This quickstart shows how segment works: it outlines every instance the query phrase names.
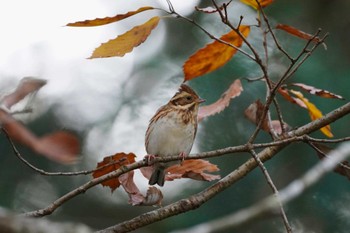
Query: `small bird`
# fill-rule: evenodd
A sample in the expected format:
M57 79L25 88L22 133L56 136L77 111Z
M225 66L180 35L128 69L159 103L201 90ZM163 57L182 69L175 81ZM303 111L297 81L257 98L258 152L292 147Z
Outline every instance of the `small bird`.
M184 157L190 153L197 131L197 119L199 104L205 101L198 96L193 89L183 83L177 92L170 100L167 104L159 108L156 113L151 119L145 136L145 145L148 156L173 156L177 155ZM154 164L154 170L149 181L149 185L159 184L159 186L163 186L165 181L165 169L172 164L159 163Z

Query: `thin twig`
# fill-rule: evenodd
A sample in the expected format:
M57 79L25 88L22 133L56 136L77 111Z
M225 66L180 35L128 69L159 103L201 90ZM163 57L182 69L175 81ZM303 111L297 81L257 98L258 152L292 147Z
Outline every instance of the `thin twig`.
M7 131L3 128L1 128L11 146L13 151L17 158L18 158L26 165L33 170L37 172L42 175L51 176L70 176L85 175L93 173L93 172L101 170L111 165L119 163L119 161L114 161L105 165L92 170L81 171L73 172L48 172L36 167L24 158L18 150L14 143L10 137Z
M278 202L281 216L283 220L284 224L285 227L287 232L290 233L292 232L292 229L289 223L288 219L284 210L283 205L279 197L279 193L278 190L272 180L272 179L263 163L258 156L254 150L252 149L250 152L251 154L258 164L264 175L267 182L273 191L275 197L277 202Z

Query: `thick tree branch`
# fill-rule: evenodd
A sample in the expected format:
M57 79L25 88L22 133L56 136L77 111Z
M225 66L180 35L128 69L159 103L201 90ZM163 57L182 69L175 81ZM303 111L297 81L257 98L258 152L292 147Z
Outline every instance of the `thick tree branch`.
M194 232L209 233L221 231L227 229L233 228L253 220L254 219L269 211L272 211L280 206L280 201L285 204L301 195L306 189L314 184L322 178L326 174L334 169L339 163L347 158L350 154L350 142L347 142L331 152L327 158L321 161L308 171L305 175L289 184L289 185L279 192L279 200L276 199L274 195L268 197L256 204L250 207L237 212L225 217L195 226L195 227L183 231L179 231L176 233L187 233Z

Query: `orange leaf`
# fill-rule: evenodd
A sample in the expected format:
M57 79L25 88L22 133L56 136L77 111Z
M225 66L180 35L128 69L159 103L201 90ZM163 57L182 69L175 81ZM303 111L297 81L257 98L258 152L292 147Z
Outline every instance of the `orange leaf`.
M88 27L105 25L111 23L119 21L134 15L144 11L150 10L155 8L147 6L146 7L142 7L135 11L131 11L124 14L119 14L112 17L99 18L92 20L79 21L74 23L69 23L65 26L80 27Z
M292 93L298 98L304 102L304 103L307 107L311 119L314 120L321 118L323 116L321 111L312 103L308 101L309 100L304 97L303 97L302 93L297 91L291 90L289 91ZM328 126L325 126L320 129L322 133L328 137L333 137L333 134L331 133L331 129L330 125L326 125Z
M94 178L96 178L102 176L118 169L122 166L125 165L130 164L135 162L135 157L137 156L133 153L131 153L127 154L122 152L114 155L105 157L102 162L97 163L97 168L102 168L98 170L97 170L92 174ZM121 183L118 178L115 178L102 182L102 186L109 186L112 192L117 188L119 187ZM128 177L124 176L124 179Z
M133 48L138 46L145 41L150 34L153 29L158 25L160 19L161 18L157 16L152 18L145 23L141 25L135 27L123 34L114 39L102 44L97 48L94 51L90 58L103 58L117 56L121 57L133 50Z
M309 40L313 40L315 42L319 42L320 40L319 38L312 35L304 32L291 26L282 24L278 24L276 27L276 29L279 29L284 31L292 35L293 35L302 39Z
M209 105L203 106L199 108L198 117L198 121L200 121L204 118L213 115L222 111L229 105L231 99L232 99L240 95L243 90L241 83L239 79L236 79L231 85L228 90L226 90L223 94L220 99L219 99L214 103Z
M293 83L289 85L291 85L299 87L304 90L310 93L311 94L326 98L330 98L345 99L342 96L332 93L326 90L316 88L312 86L307 85L302 83Z
M189 59L184 64L183 68L185 79L185 81L190 80L199 76L206 74L215 70L221 67L227 63L238 50L220 42L214 40L214 42L199 50L195 54L191 55ZM234 31L232 31L220 37L220 39L237 47L241 47L243 42L242 38ZM239 27L239 30L244 37L247 37L250 31L250 27L243 25Z
M252 7L256 10L257 10L259 9L259 5L258 5L257 1L259 2L261 7L263 8L269 5L273 2L273 0L239 0L243 3Z

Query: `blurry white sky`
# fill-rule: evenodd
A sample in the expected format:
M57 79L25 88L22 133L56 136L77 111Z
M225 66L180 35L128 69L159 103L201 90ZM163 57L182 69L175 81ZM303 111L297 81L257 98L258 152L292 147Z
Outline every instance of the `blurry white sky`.
M0 26L1 30L0 49L0 96L11 87L13 88L22 77L31 76L48 80L48 84L40 90L33 105L36 112L31 115L32 119L39 113L53 107L58 119L66 129L83 130L86 134L83 155L97 161L107 155L122 151L135 153L144 156L144 134L150 118L158 107L176 91L176 85L159 93L150 92L150 99L135 113L132 107L123 108L116 114L124 96L126 82L131 76L138 80L138 84L145 78L146 83L148 79L142 75L154 76L155 72L151 70L140 74L132 73L134 66L161 51L166 32L165 24L161 22L153 32L149 40L142 44L131 53L121 58L95 59L87 59L96 47L139 24L143 23L153 16L159 14L159 10L145 12L123 21L99 27L84 28L64 27L67 23L116 15L145 6L166 7L165 0L141 0L137 1L119 0L62 0L58 1L36 0L10 0L0 6ZM173 3L177 11L187 14L194 10L198 0L174 0ZM139 95L148 94L129 86L129 89ZM105 124L106 117L115 116L114 121Z

